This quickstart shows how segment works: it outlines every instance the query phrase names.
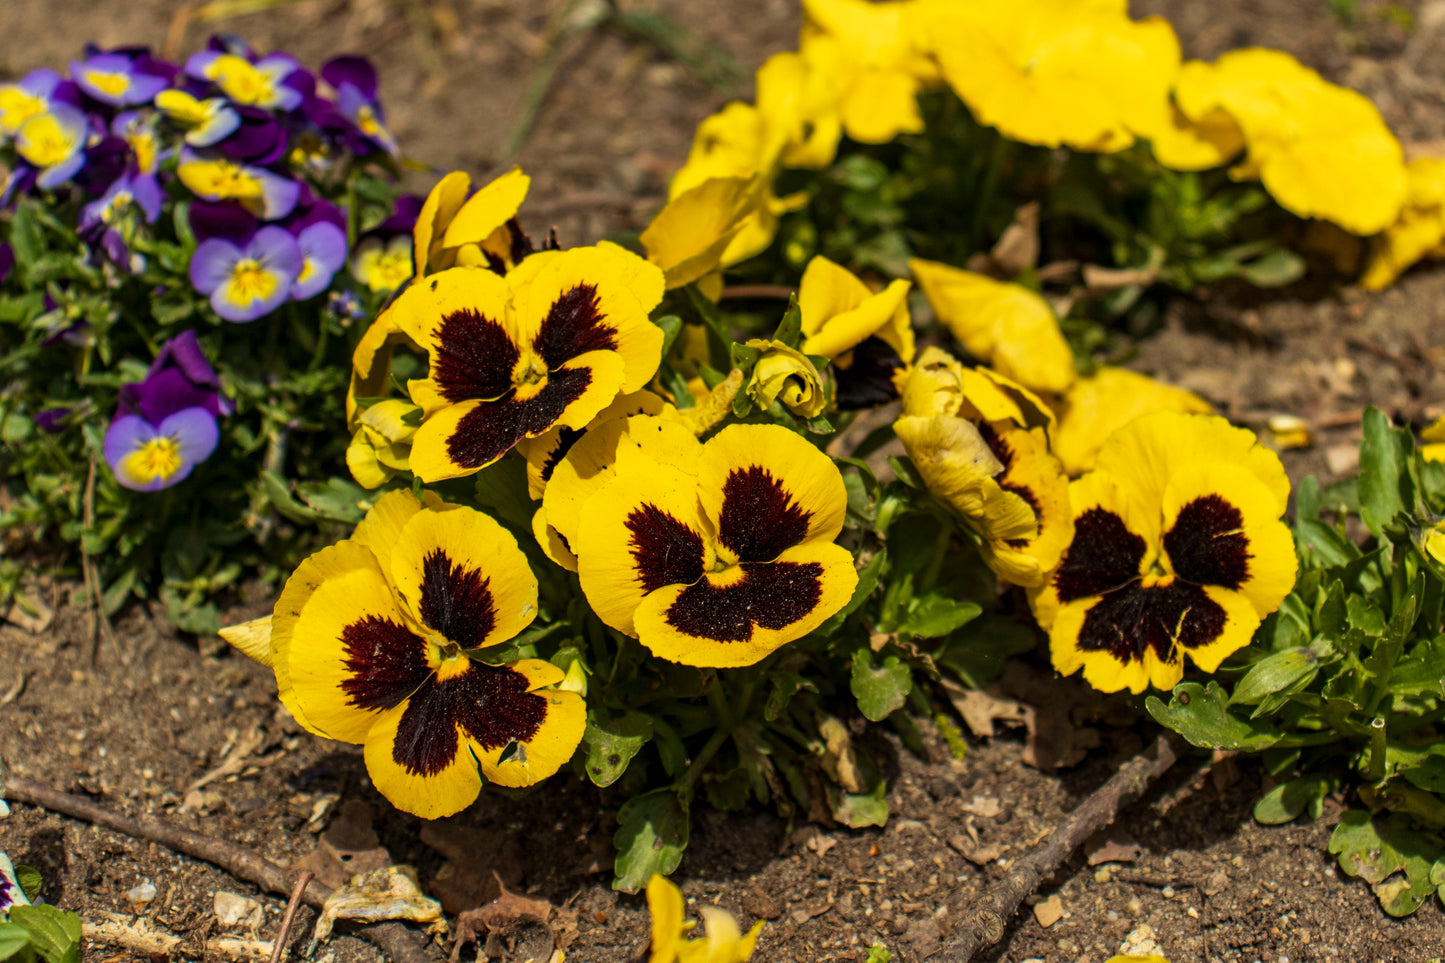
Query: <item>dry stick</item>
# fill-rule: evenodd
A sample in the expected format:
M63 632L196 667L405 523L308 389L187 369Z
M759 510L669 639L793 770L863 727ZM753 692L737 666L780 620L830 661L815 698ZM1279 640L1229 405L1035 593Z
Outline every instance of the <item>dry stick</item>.
M966 963L977 951L1002 940L1007 923L1022 902L1072 854L1089 837L1112 822L1122 807L1140 795L1179 759L1181 747L1172 735L1161 735L1152 747L1124 764L1107 782L1071 812L1063 826L1053 832L1048 842L1028 856L1016 861L1011 871L990 888L975 906L973 914L960 928L959 938L947 942L933 959L937 963Z
M750 298L787 300L798 289L785 285L763 284L745 284L725 287L721 293L720 300Z
M287 939L304 892L308 884L315 874L309 870L305 870L300 873L292 890L283 918L280 929L273 945L269 963L279 963L282 957Z
M6 784L7 800L41 807L137 838L155 842L180 853L212 863L239 879L249 882L270 893L285 895L293 891L290 875L284 868L236 844L179 827L149 815L129 816L114 812L83 798L56 790L30 779L8 775ZM366 924L355 933L377 946L395 963L434 963L440 956L430 950L430 944L419 945L415 934L401 923ZM319 909L333 890L313 878L302 891L305 904Z

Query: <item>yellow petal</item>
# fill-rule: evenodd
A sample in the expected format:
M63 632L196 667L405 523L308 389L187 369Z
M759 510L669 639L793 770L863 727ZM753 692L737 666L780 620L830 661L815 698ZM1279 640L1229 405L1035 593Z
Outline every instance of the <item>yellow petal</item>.
M252 659L269 668L272 667L271 637L273 616L269 614L264 616L234 625L223 627L217 633L226 641Z
M470 243L481 243L516 215L529 190L530 178L518 167L513 167L511 171L496 178L481 188L460 206L446 227L442 242L442 247L451 248Z

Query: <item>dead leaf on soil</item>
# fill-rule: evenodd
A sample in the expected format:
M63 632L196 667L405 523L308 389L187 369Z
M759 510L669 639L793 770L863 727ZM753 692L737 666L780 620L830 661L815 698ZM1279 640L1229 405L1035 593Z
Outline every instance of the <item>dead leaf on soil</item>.
M218 922L224 926L245 926L254 938L264 920L264 912L260 903L255 900L225 891L216 891L213 901L213 909Z
M859 768L856 755L851 744L851 738L846 725L839 718L823 713L818 713L819 731L826 743L826 749L821 759L822 766L827 775L849 794L864 794L870 789Z
M1006 849L997 843L981 843L959 833L948 840L949 845L972 863L979 866L984 866L1000 858Z
M1029 714L1024 718L1029 731L1022 759L1027 765L1043 770L1070 767L1082 761L1087 751L1100 745L1100 736L1096 729L1080 725L1086 719L1098 717L1102 699L1094 690L1063 684L1051 673L1047 675L1018 661L1012 661L999 681L999 690L1029 706Z
M1034 915L1041 926L1046 929L1058 922L1063 917L1064 909L1061 899L1057 893L1038 903L1033 907Z
M1005 280L1012 280L1036 266L1040 252L1039 225L1039 203L1035 201L1024 204L1017 209L1011 223L1003 232L994 246L987 254L979 253L971 256L967 263L968 270Z
M972 801L962 807L964 812L986 818L993 818L999 815L1003 810L1000 800L992 797L974 796Z
M14 601L5 616L5 620L10 622L29 634L36 635L43 633L49 628L54 618L54 610L36 597L16 591Z
M799 925L824 914L833 908L834 904L825 902L806 907L801 907L793 911L790 916L795 925Z
M181 811L203 808L204 799L199 790L215 781L240 772L246 767L248 758L265 742L265 732L258 726L252 725L243 736L239 737L224 753L224 757L221 763L190 784L184 793Z
M389 866L392 862L388 851L381 845L372 825L373 815L369 807L359 800L352 799L343 803L326 831L318 838L316 849L292 865L293 871L310 870L319 881L334 889L343 888L356 874L367 873Z
M545 963L551 956L558 943L556 934L547 923L555 908L544 900L531 900L509 891L494 872L495 881L501 894L486 905L460 913L457 920L456 940L452 949L451 960L456 963L465 944L478 942L482 934L487 935L483 951L490 957L500 956L518 963Z
M444 934L447 930L441 904L421 893L414 869L404 865L387 867L359 875L346 885L336 890L325 900L306 954L311 956L317 945L329 937L336 921L341 919L363 922L402 920L427 924L427 932Z
M988 738L994 736L994 723L999 722L1012 725L1027 724L1030 710L1020 703L985 691L967 689L956 682L945 679L941 683L950 702L963 719L972 734L978 738Z
M1136 843L1119 841L1114 839L1108 839L1101 844L1089 850L1086 863L1090 866L1113 862L1135 862L1144 851L1143 847Z

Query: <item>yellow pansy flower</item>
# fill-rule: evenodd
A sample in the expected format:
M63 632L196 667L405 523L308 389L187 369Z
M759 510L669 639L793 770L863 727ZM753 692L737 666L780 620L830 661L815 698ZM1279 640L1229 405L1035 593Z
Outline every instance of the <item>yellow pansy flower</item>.
M1419 158L1408 165L1407 172L1409 186L1406 201L1396 222L1370 241L1369 259L1361 280L1362 286L1369 290L1380 290L1392 283L1402 272L1423 258L1443 256L1442 243L1445 239L1445 158Z
M747 393L761 409L765 410L779 400L790 412L803 418L814 418L821 414L827 405L827 396L821 375L807 355L776 340L752 339L744 346L764 352L755 364L746 389Z
M698 909L704 923L705 935L692 941L685 938L695 929L696 923L684 922L685 901L679 888L661 875L654 874L646 888L648 906L651 916L651 943L647 963L746 963L751 957L765 922L760 920L744 935L731 915L717 907L705 906Z
M1158 411L1173 411L1186 414L1214 414L1213 406L1192 392L1157 380L1145 374L1111 366L1101 366L1089 377L1078 379L1058 401L1056 408L1059 418L1058 428L1053 434L1053 449L1070 475L1076 476L1093 469L1098 451L1111 434L1139 416Z
M1056 572L1029 596L1039 623L1049 632L1053 666L1065 675L1082 669L1086 681L1102 691L1171 689L1182 679L1185 656L1206 672L1213 672L1229 654L1248 644L1263 617L1275 610L1294 585L1297 566L1291 531L1280 519L1288 502L1289 482L1276 454L1259 444L1254 434L1217 417L1161 412L1136 419L1112 435L1099 453L1096 469L1069 486L1075 533Z

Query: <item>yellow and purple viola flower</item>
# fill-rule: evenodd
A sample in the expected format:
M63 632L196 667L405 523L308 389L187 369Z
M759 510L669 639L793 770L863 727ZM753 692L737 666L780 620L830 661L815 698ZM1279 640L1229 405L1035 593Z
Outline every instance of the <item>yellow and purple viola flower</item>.
M295 59L283 53L258 58L248 49L233 50L213 39L210 49L192 55L184 66L184 72L192 77L213 82L233 103L271 110L288 111L300 107L304 99L302 89L291 81L304 74Z
M17 905L28 906L30 902L18 880L14 867L8 856L4 851L0 851L0 919L4 919L10 908ZM0 815L5 811L0 810Z
M284 228L269 226L260 229L243 245L219 237L207 239L198 246L191 259L189 271L190 280L197 291L209 296L212 307L222 318L235 322L249 322L268 314L287 300L305 264L305 257L296 239Z
M174 67L154 59L144 48L130 48L111 51L89 50L84 60L71 62L69 66L70 75L75 84L88 96L94 100L113 107L129 107L149 103L161 91L168 87L175 72Z
M378 147L394 158L400 157L399 145L385 124L385 117L377 95L378 88L375 67L365 58L354 56L342 56L328 61L321 68L321 78L336 92L336 107L352 126L346 144L355 154L364 155Z
M1086 681L1101 691L1171 689L1182 679L1185 655L1207 673L1215 670L1228 655L1248 644L1263 617L1274 611L1293 587L1297 564L1291 532L1280 519L1288 502L1289 482L1277 455L1259 444L1254 434L1213 416L1161 412L1138 418L1114 433L1099 452L1095 470L1069 486L1075 532L1058 569L1029 597L1039 622L1049 633L1054 666L1065 675L1082 669Z
M235 131L241 124L241 117L224 97L215 97L200 99L185 90L167 89L157 94L153 102L167 119L184 130L184 142L193 147L207 147L215 145Z
M31 117L44 112L55 102L64 102L79 108L79 97L78 90L73 83L66 81L56 71L46 68L41 68L26 74L19 82L0 84L0 144L15 135L23 123Z
M103 452L121 486L141 491L155 491L177 484L213 452L220 437L216 418L233 410L230 403L221 392L218 378L201 351L194 332L188 330L164 346L142 382L125 385L120 389L118 414L105 435Z
M663 295L662 271L624 249L604 242L598 246L537 253L503 277L484 267L451 267L410 286L378 319L372 328L401 333L428 354L428 377L409 382L410 397L426 414L413 440L411 470L426 483L469 475L498 459L520 441L542 435L557 424L580 429L622 393L640 390L654 375L660 360L663 333L648 317Z
M127 239L133 231L137 213L145 223L154 223L160 215L162 204L162 191L154 175L124 174L114 180L103 196L82 208L77 235L96 251L101 252L121 270L137 272L143 269L145 261L141 254L132 255Z
M15 136L15 148L21 159L36 171L36 186L48 190L57 187L74 177L84 166L86 159L85 151L90 135L90 122L84 111L65 103L56 102L44 110L28 117L20 126Z
M322 198L315 197L307 187L287 227L296 239L302 255L302 266L292 287L290 296L292 300L305 300L318 294L329 287L336 272L347 262L346 215L340 208Z
M842 477L832 459L795 433L778 425L732 425L701 446L693 471L677 465L677 442L666 442L657 459L648 455L651 440L632 431L637 456L618 460L615 478L585 503L576 548L582 588L597 615L613 628L635 637L659 658L694 666L745 667L811 632L849 600L858 581L851 553L833 542L842 529L847 500Z
M153 113L144 111L122 111L111 121L110 131L113 136L122 140L128 145L130 154L129 166L136 174L153 176L158 173L161 161L171 156L171 150L163 149L156 129L157 119Z
M182 149L176 172L182 183L200 198L209 201L236 200L259 219L269 221L285 217L294 207L300 194L300 183L260 166L243 163L217 151L200 152L187 147Z
M475 800L485 780L509 787L530 786L555 773L572 755L585 729L586 707L578 693L554 687L566 677L562 669L536 658L496 664L485 661L484 651L516 637L537 615L537 582L513 537L488 516L466 507L446 504L429 495L425 505L407 490L384 494L349 538L307 558L288 581L276 605L265 644L244 644L244 650L274 669L280 698L302 726L323 737L363 745L368 772L377 789L399 808L428 819L458 813Z

